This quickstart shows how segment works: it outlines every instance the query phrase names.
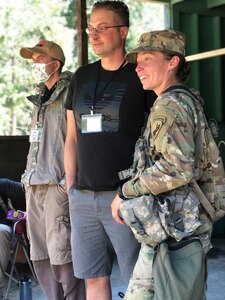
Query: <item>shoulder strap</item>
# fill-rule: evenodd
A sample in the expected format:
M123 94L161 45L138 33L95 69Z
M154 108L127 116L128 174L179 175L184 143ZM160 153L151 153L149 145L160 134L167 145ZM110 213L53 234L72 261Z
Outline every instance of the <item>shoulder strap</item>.
M193 187L200 202L211 218L213 221L214 219L215 214L215 210L214 208L204 194L194 178L192 180ZM199 117L198 119L198 130L196 135L195 138L196 149L195 154L195 166L197 166L200 158L201 144L201 127ZM194 99L194 103L196 103L197 99L196 97L189 88L184 85L174 85L165 90L165 92L167 92L173 90L177 91L181 91L193 99Z
M176 84L178 85L173 85L167 88L163 93L170 92L168 91L172 91L174 90L179 92L179 91L184 93L190 96L196 100L197 100L196 95L191 91L192 90L185 85L183 84Z
M198 102L196 95L186 86L182 84L177 84L179 85L174 85L166 89L163 93L168 92L173 90L178 92L182 92L193 99L194 101L194 105L196 105L197 100ZM198 125L197 123L198 128L197 135L196 133L195 140L196 149L195 154L195 166L197 166L200 159L201 145L201 126L199 118L197 118Z
M205 195L195 180L196 179L192 179L192 182L194 190L199 200L204 208L211 218L213 221L215 218L215 210L214 208L206 197Z

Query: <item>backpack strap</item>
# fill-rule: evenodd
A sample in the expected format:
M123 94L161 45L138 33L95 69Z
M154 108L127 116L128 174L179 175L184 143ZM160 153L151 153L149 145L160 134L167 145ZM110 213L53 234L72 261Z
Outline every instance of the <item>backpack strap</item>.
M173 85L167 88L163 93L170 92L168 91L172 91L174 90L179 92L179 91L184 93L189 96L195 99L196 101L196 97L195 95L186 85L182 84L175 84L177 85Z
M211 218L213 221L214 219L215 214L215 210L214 208L206 197L194 178L193 178L191 182L198 198L204 208ZM195 151L195 166L197 170L197 166L200 159L201 145L201 126L199 118L197 123L198 129L197 133L195 137L195 146L196 144ZM194 100L194 104L196 104L197 99L194 93L192 93L190 89L184 85L180 84L181 85L175 85L168 88L165 92L167 92L173 90L182 92L190 97Z
M206 197L205 195L197 183L195 179L192 179L191 183L193 184L193 187L196 194L198 198L201 203L201 204L204 208L211 218L213 220L214 220L215 212L215 210L209 201Z
M170 87L165 90L164 93L166 92L173 91L181 92L188 96L188 97L192 98L194 104L196 107L197 98L193 92L186 86L182 84L178 84ZM197 123L198 129L197 133L195 137L195 169L197 169L198 163L200 159L201 147L201 133L200 135L201 130L201 126L199 118L197 118Z

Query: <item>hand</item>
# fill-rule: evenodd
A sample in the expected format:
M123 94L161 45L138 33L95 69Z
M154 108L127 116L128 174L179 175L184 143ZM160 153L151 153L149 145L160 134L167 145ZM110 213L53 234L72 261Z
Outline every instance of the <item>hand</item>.
M69 194L69 191L72 186L73 186L73 182L72 184L67 184L66 187L67 194Z
M117 194L116 196L112 202L111 207L112 211L112 215L116 222L118 222L120 224L125 224L124 220L119 216L119 207L122 200Z

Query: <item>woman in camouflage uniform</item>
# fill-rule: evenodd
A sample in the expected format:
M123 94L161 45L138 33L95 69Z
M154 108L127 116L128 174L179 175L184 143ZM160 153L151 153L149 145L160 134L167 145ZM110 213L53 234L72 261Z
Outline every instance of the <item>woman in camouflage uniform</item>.
M153 90L158 96L152 108L147 125L150 133L148 143L151 156L152 164L140 163L141 156L135 157L136 165L142 165L142 169L134 169L135 175L122 186L112 204L112 214L117 223L124 223L119 214L119 207L123 198L133 198L148 194L158 195L164 193L176 195L184 193L190 187L192 179L198 180L202 173L205 156L204 147L200 147L199 159L196 166L196 133L201 123L201 141L203 145L205 141L204 133L206 126L203 115L202 103L193 100L192 96L187 94L183 84L190 72L189 64L185 59L185 38L183 34L174 30L164 30L144 33L140 36L138 47L126 55L126 59L130 62L137 62L136 72L145 90ZM170 246L182 246L184 242L194 241L195 251L182 259L180 279L183 285L174 283L173 289L178 291L172 299L169 294L159 295L158 278L154 277L154 258L156 254L155 245L143 243L125 296L127 300L155 299L178 300L200 300L205 298L205 280L206 276L205 257L211 246L210 239L212 225L202 209L199 201L196 196L197 202L193 216L194 223L184 224L184 228L179 231L183 236L176 235L168 231L169 237L165 242ZM191 265L195 257L197 264ZM194 278L191 282L188 277Z

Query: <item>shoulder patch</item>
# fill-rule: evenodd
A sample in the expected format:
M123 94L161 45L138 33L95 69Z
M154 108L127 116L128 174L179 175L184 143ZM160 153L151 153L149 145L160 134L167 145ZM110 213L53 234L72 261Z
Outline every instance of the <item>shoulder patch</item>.
M172 125L177 116L176 112L173 108L173 110L169 109L169 107L159 107L158 105L157 109L152 111L151 116L151 137L152 141L157 149L161 152L162 142L164 137L168 130Z
M153 139L155 139L160 131L163 125L166 121L166 118L163 116L159 117L161 116L159 116L153 119L155 120L152 123L152 135Z

